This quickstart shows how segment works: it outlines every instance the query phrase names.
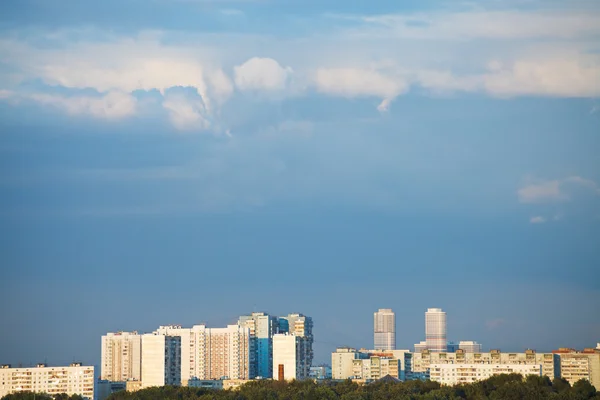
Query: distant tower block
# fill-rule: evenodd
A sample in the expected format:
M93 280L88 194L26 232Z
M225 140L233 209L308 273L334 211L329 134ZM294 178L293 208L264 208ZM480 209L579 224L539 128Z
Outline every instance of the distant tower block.
M374 313L374 350L396 350L395 318L395 315L392 309L379 309L379 311Z
M426 342L427 349L433 352L447 352L447 340L446 313L439 308L429 308L425 314Z

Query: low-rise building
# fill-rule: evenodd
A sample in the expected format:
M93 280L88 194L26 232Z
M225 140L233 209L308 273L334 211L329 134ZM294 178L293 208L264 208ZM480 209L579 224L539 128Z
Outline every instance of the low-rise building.
M357 359L363 359L368 358L368 354L362 351L358 351L354 348L348 347L338 347L335 352L332 353L332 379L337 380L344 380L353 377L353 361Z
M446 364L431 364L430 369L430 380L446 385L467 384L486 379L495 375L517 373L524 376L531 375L541 376L542 365L538 364Z
M597 349L587 348L580 352L569 348L561 348L552 352L560 358L560 376L565 379L572 385L579 380L584 379L588 380L597 390L600 390L600 348Z
M95 400L103 400L107 399L110 395L119 391L126 390L126 382L122 381L117 382L106 380L100 379L96 382L95 393Z
M358 382L367 383L378 380L388 375L392 377L400 380L401 363L399 359L393 358L377 356L373 356L366 359L361 359L353 360L353 380Z
M81 363L73 363L68 366L61 366L49 367L45 364L39 364L35 367L27 368L13 368L9 365L2 365L0 368L0 398L11 393L22 392L31 392L46 393L52 396L63 393L70 395L78 394L90 400L94 399L94 366L82 366Z

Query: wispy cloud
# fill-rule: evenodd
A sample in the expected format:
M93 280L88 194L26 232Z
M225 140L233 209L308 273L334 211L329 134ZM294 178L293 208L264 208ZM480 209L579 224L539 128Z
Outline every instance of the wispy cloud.
M539 224L544 223L546 222L546 218L542 216L535 216L530 218L530 223L535 224Z
M496 318L488 320L485 323L485 327L489 330L494 330L499 328L503 326L506 322L504 318Z
M564 201L570 200L572 190L568 187L573 185L591 191L592 194L600 195L600 187L594 181L577 176L571 176L563 179L547 180L543 180L528 178L524 186L518 189L517 193L520 203L542 203Z

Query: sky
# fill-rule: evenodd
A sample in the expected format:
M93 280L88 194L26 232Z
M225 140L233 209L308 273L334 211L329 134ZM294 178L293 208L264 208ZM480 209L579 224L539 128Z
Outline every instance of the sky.
M424 337L424 311L438 306L448 313L448 340L476 340L486 349L550 351L559 347L595 347L600 335L600 2L589 0L378 1L290 0L62 0L3 0L0 9L0 363L58 365L76 361L99 366L101 334L122 330L151 331L164 324L223 326L254 310L279 315L300 312L314 319L315 364L327 362L336 346L373 347L373 311L391 307L396 313L397 347L410 349Z

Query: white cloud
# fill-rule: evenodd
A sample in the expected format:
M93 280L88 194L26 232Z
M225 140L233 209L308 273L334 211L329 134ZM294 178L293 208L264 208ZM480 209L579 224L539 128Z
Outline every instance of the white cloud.
M542 216L535 216L531 218L530 219L530 223L535 224L539 224L544 223L546 222L546 218Z
M387 74L373 69L351 68L319 68L316 72L315 81L316 87L319 92L351 98L356 97L378 97L384 99L378 107L379 111L386 111L394 98L410 89L406 79L398 74Z
M69 96L71 97L47 94L33 94L27 97L39 103L59 108L72 115L85 114L99 118L114 119L118 119L130 116L134 114L136 110L136 99L129 94L115 91L111 91L104 95L99 97L85 96Z
M235 83L240 90L262 90L273 91L285 89L293 72L290 67L283 67L275 60L271 58L265 58L253 57L241 65L234 67Z
M177 129L184 130L195 130L199 131L208 129L211 125L207 115L207 110L203 102L201 97L197 96L195 98L191 96L178 93L176 94L167 93L162 103L163 107L168 111L170 120Z
M486 91L494 95L503 96L534 95L543 95L567 97L595 97L600 95L600 57L587 56L576 59L536 60L525 60L517 61L507 67L497 65L494 72L484 75L483 84Z
M565 201L571 199L571 190L569 188L569 184L588 189L600 196L600 187L594 181L576 176L571 176L563 179L547 180L534 180L530 178L526 180L526 184L517 191L518 196L520 203L545 203L550 202Z

